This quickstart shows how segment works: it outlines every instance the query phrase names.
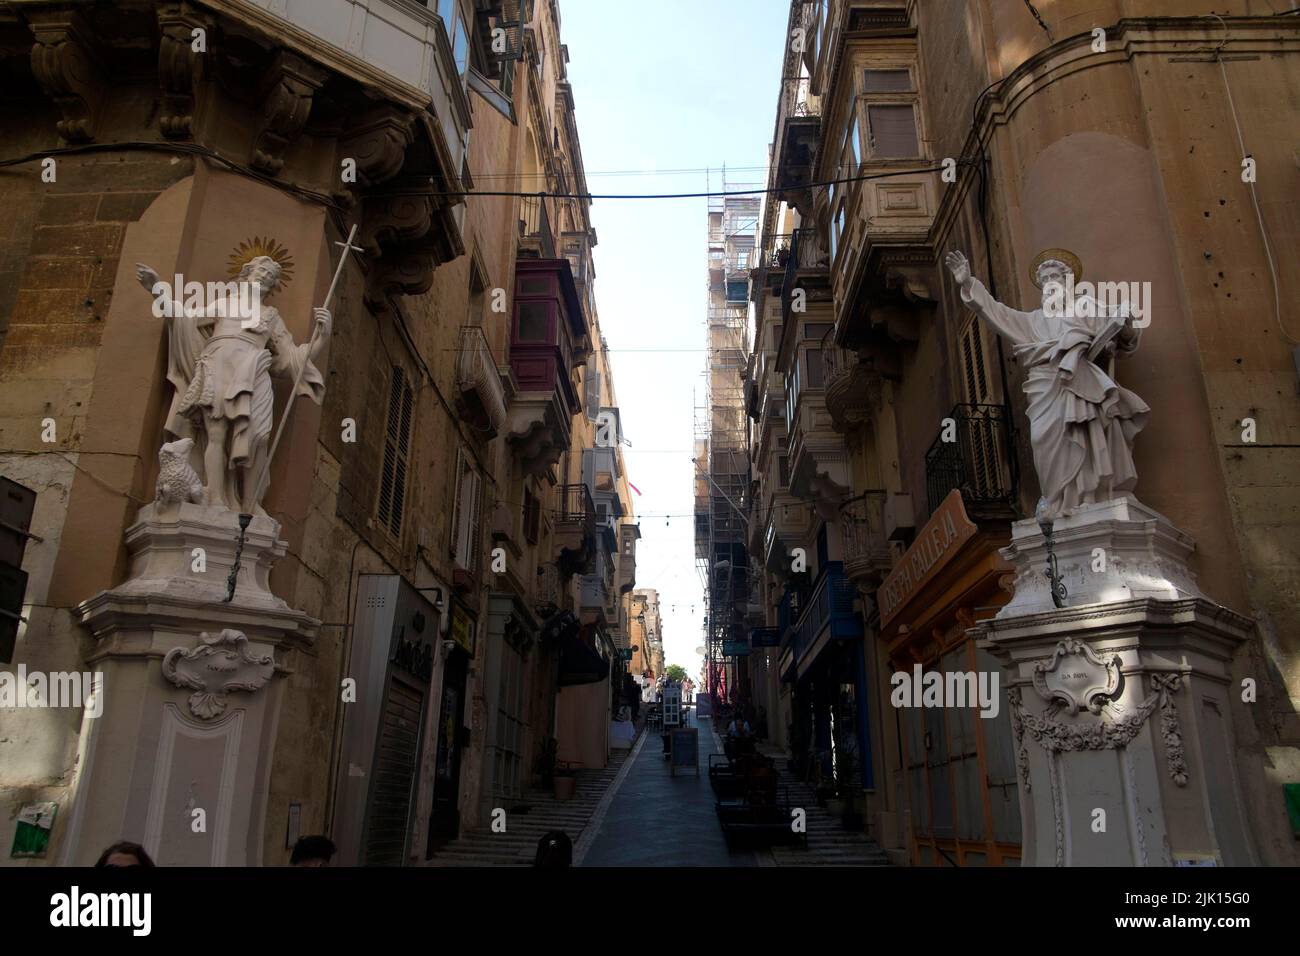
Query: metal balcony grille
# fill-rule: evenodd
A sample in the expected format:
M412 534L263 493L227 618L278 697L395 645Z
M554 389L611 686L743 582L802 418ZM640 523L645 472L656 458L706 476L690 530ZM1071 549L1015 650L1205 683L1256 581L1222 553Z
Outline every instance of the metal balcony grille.
M955 427L950 429L946 423L941 425L940 432L926 454L927 497L930 511L934 511L952 489L960 489L968 507L974 510L991 508L1013 510L1018 492L1013 463L1014 459L1008 413L1004 406L987 404L959 404L949 413ZM951 432L952 441L944 441L946 431Z

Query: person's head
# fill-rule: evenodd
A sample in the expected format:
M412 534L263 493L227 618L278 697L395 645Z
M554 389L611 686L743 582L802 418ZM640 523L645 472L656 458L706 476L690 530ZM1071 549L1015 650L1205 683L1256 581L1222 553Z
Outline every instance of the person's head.
M238 276L240 280L250 281L261 287L262 295L268 295L279 286L282 273L282 269L279 263L271 256L259 255L249 260L241 269Z
M142 867L154 867L155 863L140 844L127 841L120 841L105 849L96 863L95 867L105 868Z
M290 862L291 866L302 866L319 867L328 866L332 857L336 851L336 846L328 837L321 835L301 837L294 846Z

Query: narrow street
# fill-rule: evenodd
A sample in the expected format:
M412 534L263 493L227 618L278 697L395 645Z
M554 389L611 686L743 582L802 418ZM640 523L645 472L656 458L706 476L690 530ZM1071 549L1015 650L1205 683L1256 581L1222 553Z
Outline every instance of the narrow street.
M663 755L658 732L645 730L633 751L631 769L618 786L602 818L593 819L594 833L587 847L585 839L576 849L575 866L756 866L761 864L755 851L729 851L718 822L708 776L708 755L722 753L722 746L712 729L710 718L690 719L699 728L699 776L689 768L673 773Z

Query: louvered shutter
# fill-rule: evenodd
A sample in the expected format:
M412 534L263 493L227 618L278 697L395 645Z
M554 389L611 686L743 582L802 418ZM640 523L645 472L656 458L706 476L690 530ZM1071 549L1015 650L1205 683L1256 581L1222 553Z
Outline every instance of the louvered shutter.
M480 565L482 536L481 531L482 502L483 492L481 477L471 467L467 474L469 480L470 502L468 530L467 569L476 574Z
M588 364L586 378L586 414L589 420L594 422L598 418L600 407L600 395L601 373L596 369L594 360Z
M390 396L386 423L377 510L378 521L393 535L400 535L404 511L405 486L408 468L413 418L413 393L401 368L393 367L390 383Z
M996 497L1001 486L1001 471L994 423L976 412L966 426L965 444L968 448L969 460L967 464L977 493L983 497ZM960 341L960 348L964 389L967 401L973 405L992 405L981 330L977 319L971 319L964 328Z
M868 107L872 154L874 158L914 158L919 156L919 150L914 110L911 105L893 105L875 104Z
M453 512L450 530L450 551L453 558L459 557L461 553L461 545L462 529L464 469L463 454L458 447L456 455L456 465L452 490L453 498Z

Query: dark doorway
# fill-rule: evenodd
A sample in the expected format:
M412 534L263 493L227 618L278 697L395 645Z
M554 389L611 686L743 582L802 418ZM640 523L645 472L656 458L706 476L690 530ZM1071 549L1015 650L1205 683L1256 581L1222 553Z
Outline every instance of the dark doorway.
M458 647L452 651L445 664L440 713L437 728L438 740L427 856L431 856L438 846L459 836L460 815L458 803L462 753L468 737L468 728L464 726L465 694L469 656Z

